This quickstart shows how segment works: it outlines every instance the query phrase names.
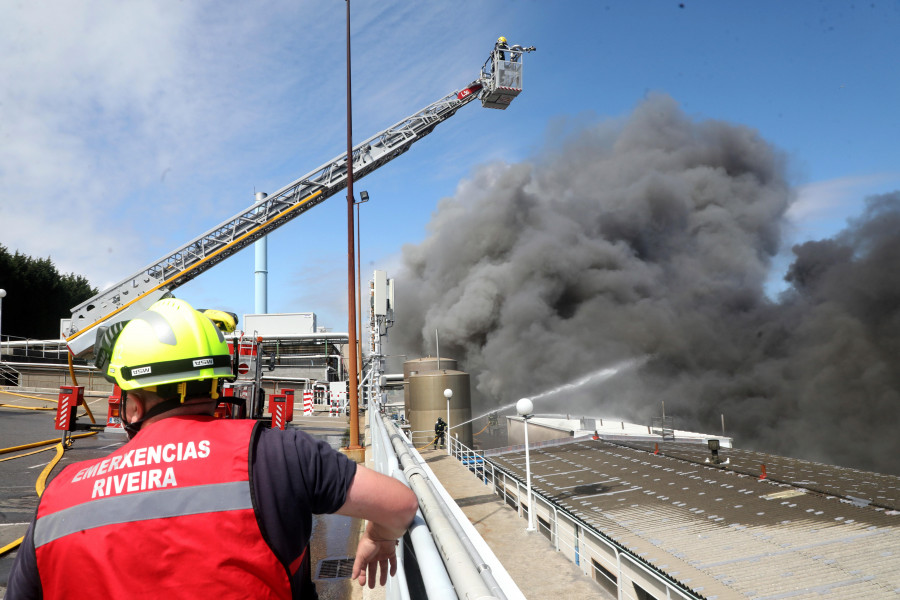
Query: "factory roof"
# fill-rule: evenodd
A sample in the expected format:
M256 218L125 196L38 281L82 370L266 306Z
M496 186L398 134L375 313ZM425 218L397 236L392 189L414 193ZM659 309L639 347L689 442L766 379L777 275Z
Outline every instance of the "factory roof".
M604 536L632 550L645 561L706 598L876 598L900 594L900 513L897 509L900 478L739 450L721 449L719 458L727 464L707 464L711 451L699 445L671 444L649 442L612 443L600 440L585 439L531 450L532 483L537 492L563 507ZM524 478L524 451L493 457L501 466ZM766 478L760 479L762 464L766 464Z

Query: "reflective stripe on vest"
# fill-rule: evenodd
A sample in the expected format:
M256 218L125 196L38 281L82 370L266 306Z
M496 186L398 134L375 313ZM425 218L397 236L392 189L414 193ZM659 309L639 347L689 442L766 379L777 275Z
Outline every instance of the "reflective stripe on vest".
M34 532L34 543L36 548L67 535L103 526L186 515L210 513L252 508L251 490L245 481L149 491L141 493L100 499L71 507L43 517L36 522Z

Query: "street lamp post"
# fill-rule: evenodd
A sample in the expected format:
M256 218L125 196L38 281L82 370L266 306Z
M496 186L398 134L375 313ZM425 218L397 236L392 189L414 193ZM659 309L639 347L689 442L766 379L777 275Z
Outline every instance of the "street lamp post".
M4 289L0 289L0 363L3 359L2 348L2 300L7 294Z
M518 414L523 417L525 451L526 463L526 494L528 506L528 525L525 531L535 531L533 523L534 506L532 497L531 488L530 456L528 436L528 419L533 416L533 402L527 398L522 398L516 404L516 409Z
M360 212L359 205L369 200L369 193L364 190L360 192L360 200L355 202L356 210L356 226L357 232L356 237L357 249L356 253L357 283L356 297L357 303L357 322L358 326L357 345L357 350L358 372L362 374L362 335L361 316L362 312L361 305L361 254L360 247L361 229Z
M450 447L450 401L452 397L453 393L452 389L447 388L442 392L447 401L447 428L446 437L447 445L446 443L447 451L448 455L451 454Z

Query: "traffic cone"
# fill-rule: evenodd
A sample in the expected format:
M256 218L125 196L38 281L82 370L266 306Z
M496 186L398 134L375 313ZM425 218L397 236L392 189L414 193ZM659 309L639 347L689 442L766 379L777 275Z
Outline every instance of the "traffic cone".
M655 443L655 447L654 454L657 455L659 454L659 448L658 443Z
M759 479L764 481L767 477L766 468L765 464L761 464L761 473Z

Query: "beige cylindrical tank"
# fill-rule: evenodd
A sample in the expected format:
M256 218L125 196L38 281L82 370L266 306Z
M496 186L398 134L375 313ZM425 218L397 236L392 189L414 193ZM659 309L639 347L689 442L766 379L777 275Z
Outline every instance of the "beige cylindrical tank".
M442 357L440 359L440 370L438 367L438 359L434 357L428 356L422 358L409 360L404 362L404 400L405 408L408 413L410 407L409 390L409 378L411 374L418 374L441 370L456 371L459 365L455 359Z
M448 434L470 448L474 447L472 442L471 407L469 374L453 370L442 370L408 375L409 402L407 406L407 416L414 436L413 441L419 448L434 438L434 424L440 416L447 422L447 400L443 393L446 388L453 391L450 403ZM440 359L443 366L444 359ZM461 422L466 424L458 426Z
M443 370L455 371L458 367L456 359L440 357L440 369L438 366L438 358L428 356L422 358L410 360L404 362L404 379L408 379L411 373L424 373L432 371Z

